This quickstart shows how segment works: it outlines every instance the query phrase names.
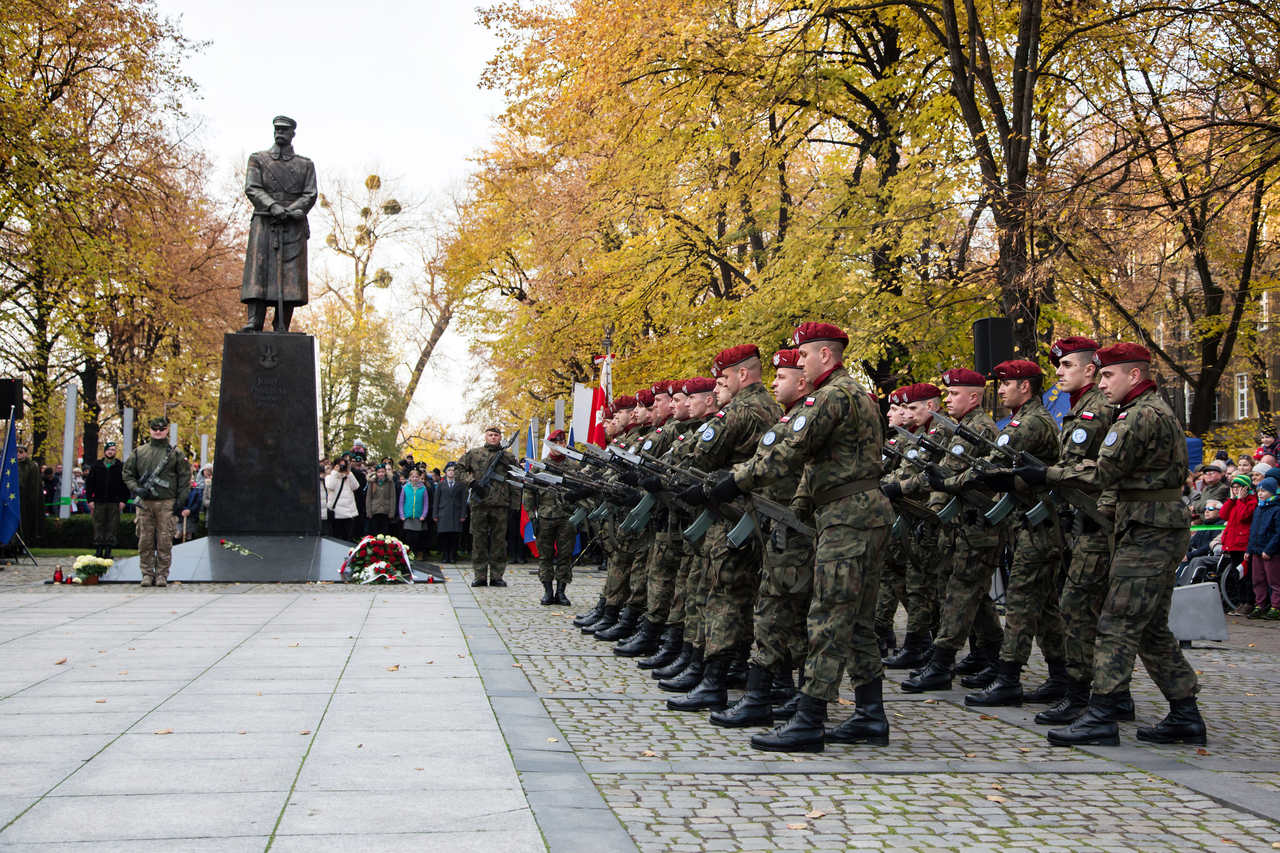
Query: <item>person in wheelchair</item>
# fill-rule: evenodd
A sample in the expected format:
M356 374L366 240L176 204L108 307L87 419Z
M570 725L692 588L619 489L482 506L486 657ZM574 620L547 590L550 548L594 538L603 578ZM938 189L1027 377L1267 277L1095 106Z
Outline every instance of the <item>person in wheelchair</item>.
M1191 538L1185 558L1178 568L1176 578L1179 586L1216 579L1218 564L1223 551L1219 514L1223 504L1214 498L1204 501L1202 509L1202 518Z

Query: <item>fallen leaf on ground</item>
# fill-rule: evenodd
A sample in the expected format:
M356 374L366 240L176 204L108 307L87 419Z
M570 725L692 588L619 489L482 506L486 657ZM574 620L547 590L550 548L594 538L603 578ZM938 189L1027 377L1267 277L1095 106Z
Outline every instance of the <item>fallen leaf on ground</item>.
M238 733L239 735L243 735L247 734L247 730L239 730Z
M613 691L614 693L621 694L625 693L625 688L615 688ZM570 683L567 679L565 683Z
M289 644L290 649L291 648L300 646L300 643L296 642L294 643Z
M559 739L554 737L549 737L545 740L549 743L554 743L559 742Z
M1255 693L1250 692L1246 692L1245 695L1251 697L1257 696L1257 694Z
M977 757L977 753L965 753L965 757L968 758L972 758Z
M65 657L55 660L54 665L61 665L66 663L68 659Z
M786 828L793 830L803 830L808 828L807 823L788 823Z
M1271 843L1271 847L1274 849L1280 849L1280 841L1279 841Z
M1026 747L1018 747L1019 751L1022 752L1030 752L1031 750L1030 748Z
M981 714L979 718L981 720L994 720L998 718L993 715L985 714Z
M414 770L417 771L424 771L425 768L423 767L415 767Z
M1004 787L1000 784L993 784L990 786L994 789L998 790L1002 790L1003 788Z
M172 734L173 730L169 728L163 728L154 731L154 734L159 735L165 735Z
M658 754L653 750L645 749L641 754L646 757L654 757Z
M844 697L841 697L836 701L841 705L847 706L855 704L852 701Z
M807 818L814 819L823 817L827 814L819 809L815 809L803 815Z
M922 700L926 704L937 704L937 700L931 698L929 699Z
M363 744L361 743L357 745L357 749L359 749L363 747Z
M1208 755L1211 753L1206 749L1202 747L1196 750L1198 755Z
M120 675L126 675L128 674L128 670L124 670L117 673Z
M900 718L905 716L899 712L894 711L894 715L895 717L899 717Z
M517 662L518 663L513 663L512 666L514 668L522 668L522 664Z
M386 667L386 670L390 672L394 672L399 670L399 664Z
M430 665L434 664L434 660L430 660L426 661L426 664Z
M95 703L99 704L103 704L107 703L107 701L104 697L103 699L99 699L95 700Z
M1249 643L1247 648L1256 648L1256 643ZM1280 848L1280 842L1277 842L1272 845L1275 848Z
M298 733L301 735L307 735L311 734L311 730L302 730Z
M985 798L989 801L1002 804L1008 802L1007 798L998 795L992 794L988 794Z

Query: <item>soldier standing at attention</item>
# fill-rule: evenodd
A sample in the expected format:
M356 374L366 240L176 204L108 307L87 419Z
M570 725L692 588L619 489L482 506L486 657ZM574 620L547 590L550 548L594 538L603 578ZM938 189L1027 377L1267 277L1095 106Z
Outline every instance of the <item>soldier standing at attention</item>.
M574 507L563 491L528 489L524 499L531 516L536 517L538 526L537 545L539 556L539 578L544 590L540 605L569 605L565 591L572 578L572 563L576 529L568 522ZM567 435L563 429L556 429L547 436L547 443L552 446L548 458L559 470L574 471L577 465L555 449L564 447Z
M807 616L808 650L802 687L795 712L785 725L751 738L753 748L785 752L822 752L827 703L838 699L840 681L847 670L854 685L856 704L855 715L829 734L833 741L887 744L888 724L882 701L883 667L874 630L874 609L893 512L888 500L879 490L883 433L880 414L872 397L843 368L842 357L849 338L839 327L823 323L805 323L797 328L793 340L800 351L803 374L815 390L802 401L783 436L763 452L719 475L710 495L714 500L727 500L803 470L803 480L792 506L802 513L813 512L817 534L812 599Z
M1170 713L1153 727L1138 728L1137 739L1150 742L1206 744L1206 728L1197 705L1198 679L1168 626L1175 571L1189 543L1189 514L1181 499L1181 487L1189 464L1183 429L1150 378L1150 352L1135 343L1120 343L1097 350L1094 360L1099 369L1099 385L1107 400L1116 406L1115 418L1096 459L1042 469L1017 468L1014 473L1028 482L1084 486L1096 490L1115 490L1115 546L1110 568L1109 587L1098 625L1094 656L1092 692L1086 712L1068 727L1048 731L1047 740L1054 745L1118 745L1117 715L1121 698L1130 682L1135 656L1140 656L1148 673L1170 704Z
M517 465L517 460L501 447L501 427L489 425L484 432L484 445L468 450L459 461L457 466L462 483L470 487L469 514L471 519L473 574L472 587L507 587L504 577L507 556L506 541L507 517L511 490L505 478L507 467ZM490 469L494 472L485 486L478 483ZM502 458L495 461L495 454L501 454Z
M914 543L906 541L909 537L891 535L887 548L885 564L882 571L875 613L875 627L882 658L888 658L891 650L898 649L894 624L899 604L905 606L907 602L906 584L907 566ZM887 395L888 404L887 417L888 426L887 443L897 445L897 435L893 427L911 430L911 422L904 399L907 386L900 386ZM882 489L891 500L896 500L893 484L899 485L915 471L905 459L890 459L882 478ZM911 639L909 635L903 643L909 646Z
M149 420L150 440L137 448L123 466L123 482L138 499L135 520L139 545L140 585L165 587L170 569L175 514L186 502L190 487L190 466L181 452L168 442L169 420L161 415Z
M120 515L130 495L123 479L123 465L117 457L117 443L109 441L104 444L103 458L95 462L86 481L86 493L89 509L92 514L95 556L109 558L116 541Z

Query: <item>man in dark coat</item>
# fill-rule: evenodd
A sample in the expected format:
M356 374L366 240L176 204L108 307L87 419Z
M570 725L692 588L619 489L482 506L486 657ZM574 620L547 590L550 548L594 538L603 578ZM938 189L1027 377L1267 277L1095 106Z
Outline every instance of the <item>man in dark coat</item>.
M20 537L29 546L42 542L43 534L44 500L41 466L30 457L28 448L24 445L17 445L15 449L18 470L20 501Z
M105 442L102 457L94 463L86 480L86 496L92 517L95 556L109 558L116 541L120 515L131 495L123 480L123 465L117 457L117 443Z
M431 502L432 516L436 526L443 562L448 563L456 562L459 541L467 515L466 488L455 476L456 468L455 463L449 463L445 468L444 476L435 487Z
M318 197L315 169L311 160L294 153L292 144L297 122L285 116L276 116L273 121L275 143L271 149L251 154L247 165L245 191L254 206L242 282L241 301L247 305L247 323L242 332L262 331L268 305L275 306L274 331L288 331L294 307L307 304L307 243L309 228L306 216Z

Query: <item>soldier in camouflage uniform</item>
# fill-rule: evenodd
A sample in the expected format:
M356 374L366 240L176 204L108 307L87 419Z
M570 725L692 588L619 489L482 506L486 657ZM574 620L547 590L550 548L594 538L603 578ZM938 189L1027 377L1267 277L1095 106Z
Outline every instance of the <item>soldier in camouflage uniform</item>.
M770 725L773 721L774 682L783 674L788 682L795 662L803 658L807 641L805 621L812 593L813 573L813 539L767 519L761 522L765 538L763 566L753 619L753 645L745 694L732 707L710 714L712 724L727 727ZM784 349L772 356L776 373L772 388L776 401L788 412L759 440L756 455L766 451L790 430L792 416L810 390L800 365L798 349ZM758 489L764 497L784 505L790 504L800 483L801 471L794 470Z
M812 599L807 617L808 646L803 685L794 713L785 725L751 738L752 746L761 750L821 752L826 738L844 743L888 743L888 724L882 701L882 664L874 631L874 608L893 513L888 500L878 491L883 441L882 419L873 398L841 365L848 338L839 328L828 324L806 323L797 328L794 340L801 353L802 371L814 390L801 404L783 435L763 452L735 466L727 476L718 476L709 497L722 500L769 485L802 469L803 477L792 506L801 514L812 513L817 531ZM828 735L824 730L827 703L838 699L840 681L847 670L855 689L855 715Z
M1086 712L1068 727L1048 731L1051 745L1118 745L1116 717L1122 694L1130 682L1135 655L1141 657L1148 673L1170 703L1170 713L1154 727L1138 728L1137 739L1157 743L1206 744L1206 728L1197 705L1198 680L1167 624L1175 573L1189 541L1190 514L1181 500L1181 487L1189 466L1182 426L1150 380L1150 353L1138 344L1119 343L1095 352L1101 391L1116 408L1114 422L1104 438L1097 458L1043 469L1017 468L1014 472L1028 482L1082 486L1100 492L1115 491L1115 545L1108 581L1109 587L1098 625L1094 656L1092 692Z
M704 666L702 680L687 695L667 700L669 710L718 710L726 705L730 663L736 654L745 657L750 648L753 600L761 568L761 551L754 537L737 549L728 544L729 522L718 518L704 536L710 550L705 581L705 610L701 625ZM762 383L759 351L755 345L741 345L722 350L716 357L712 368L730 401L712 417L688 452L687 463L690 467L707 472L728 467L751 457L760 438L779 418L779 407ZM707 501L702 485L694 485L680 495L685 501L696 505Z
M565 589L572 579L573 550L577 532L569 520L576 507L565 491L549 489L527 489L524 495L524 504L529 516L536 519L538 529L536 541L539 558L539 580L545 590L540 605L569 605ZM549 461L561 470L572 472L577 468L575 463L553 449L549 454ZM556 429L547 436L548 445L563 447L567 437L563 429Z
M1000 549L1000 533L986 522L976 494L966 499L958 514L941 533L942 549L952 553L949 575L939 580L942 593L940 624L929 660L924 669L902 683L904 692L920 692L950 689L956 669L955 655L968 639L973 651L962 665L973 673L996 660L1002 640L1002 629L988 592ZM948 391L946 406L951 419L992 441L998 433L994 423L981 407L987 378L974 370L959 368L946 371L941 378ZM951 500L956 477L966 469L966 463L952 452L935 461L939 469L902 483L906 496L928 495L928 505L938 511ZM938 429L931 429L927 436L971 456L980 452L977 446L958 435L948 437Z
M507 583L503 578L507 557L506 537L508 513L511 500L511 488L504 478L508 467L516 465L518 461L502 447L501 428L489 425L484 432L484 445L468 450L457 463L457 473L462 483L470 487L470 527L472 536L473 586L506 587ZM496 454L503 454L493 467L495 472L485 487L480 487L478 482L489 468Z
M138 447L124 464L122 475L125 484L137 499L135 522L139 544L140 585L165 587L171 566L175 514L186 504L190 488L191 469L182 452L170 444L168 438L169 422L166 416L156 416L149 421L150 441Z
M605 550L607 570L599 609L593 614L584 614L581 623L575 619L584 634L590 634L610 628L616 624L629 593L626 582L627 558L622 534L617 530L624 508L609 504L607 512L602 523L602 543ZM625 395L614 398L611 405L613 415L606 423L610 443L621 448L627 445L627 438L633 427L632 420L636 404L635 397ZM606 477L612 482L616 479L611 471Z
M907 565L911 558L913 544L905 534L907 525L895 522L886 554L886 561L882 574L875 612L875 628L882 656L887 656L897 645L894 624L899 604L906 604L906 583ZM898 444L894 427L909 428L909 418L902 396L906 385L889 392L887 417L889 428L887 443L891 445ZM886 469L882 478L885 484L909 477L912 471L905 459L890 457L886 462Z

